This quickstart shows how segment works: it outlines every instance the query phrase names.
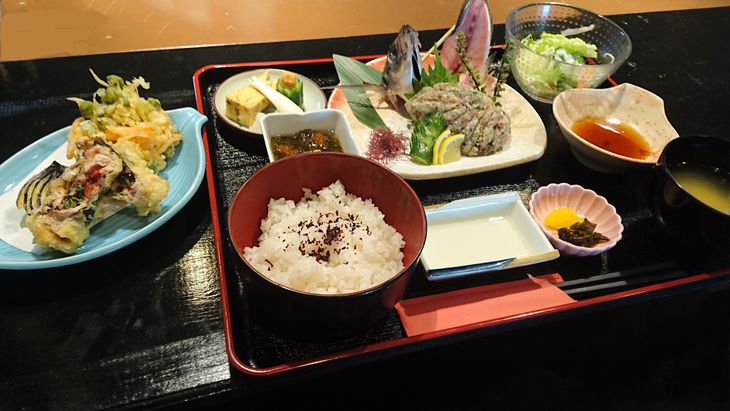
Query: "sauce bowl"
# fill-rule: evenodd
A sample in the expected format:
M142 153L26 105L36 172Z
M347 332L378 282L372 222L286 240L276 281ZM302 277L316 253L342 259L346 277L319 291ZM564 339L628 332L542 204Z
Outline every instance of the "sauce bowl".
M726 174L730 172L728 158L730 158L730 141L708 136L685 136L674 140L665 147L654 170L650 200L650 207L657 223L676 240L687 246L708 248L730 253L730 214L717 210L693 195L676 178L677 170L687 164ZM730 191L727 195L730 202Z
M599 172L616 173L643 168L649 169L655 164L665 145L679 135L666 117L663 100L658 96L645 89L625 82L618 86L606 89L569 89L560 94L553 103L553 114L575 158L584 165ZM635 129L647 144L650 152L646 158L640 159L624 156L602 148L587 141L572 130L574 123L589 117L615 119Z

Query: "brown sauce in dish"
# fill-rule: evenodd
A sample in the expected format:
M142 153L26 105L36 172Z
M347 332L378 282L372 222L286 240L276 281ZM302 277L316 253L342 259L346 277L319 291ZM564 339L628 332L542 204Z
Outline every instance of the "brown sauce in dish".
M271 146L275 161L276 160L296 154L308 152L322 151L329 152L343 152L340 142L333 130L320 130L304 129L292 135L276 135L271 138Z
M591 143L601 148L620 155L636 159L646 159L651 153L649 146L637 130L627 124L618 121L620 120L595 117L588 117L573 123L572 130L582 138Z

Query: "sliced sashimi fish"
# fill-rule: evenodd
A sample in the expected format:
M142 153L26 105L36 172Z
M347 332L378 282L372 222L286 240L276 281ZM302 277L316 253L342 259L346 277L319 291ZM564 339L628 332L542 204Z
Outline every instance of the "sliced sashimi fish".
M446 39L443 45L440 56L443 65L452 72L456 72L461 68L462 64L457 51L457 34L462 31L465 37L466 55L476 70L483 74L488 68L487 62L492 36L492 19L487 0L465 0L461 10L453 34Z

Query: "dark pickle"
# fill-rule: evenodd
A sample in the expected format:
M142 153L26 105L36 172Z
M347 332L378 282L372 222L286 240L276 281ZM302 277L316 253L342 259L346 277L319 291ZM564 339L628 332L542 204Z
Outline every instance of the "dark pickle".
M271 138L271 146L275 161L276 160L289 156L300 153L322 151L327 152L343 152L340 142L333 130L322 130L304 129L292 135L276 135Z
M587 219L585 219L580 223L575 223L569 228L562 228L557 231L560 239L578 246L587 247L592 247L601 242L609 241L610 239L600 233L595 231L597 225L591 222Z

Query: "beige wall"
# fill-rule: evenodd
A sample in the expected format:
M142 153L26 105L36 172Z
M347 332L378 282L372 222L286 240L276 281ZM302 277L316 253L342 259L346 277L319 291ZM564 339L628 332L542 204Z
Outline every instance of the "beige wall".
M148 49L217 44L256 43L262 42L335 37L396 32L402 23L408 23L420 30L447 28L455 22L462 0L177 0L0 0L0 61L19 60L43 57L77 55ZM730 0L576 0L571 3L605 14L633 13L674 9L730 6ZM507 0L490 2L495 22L503 22L508 10L527 1Z

